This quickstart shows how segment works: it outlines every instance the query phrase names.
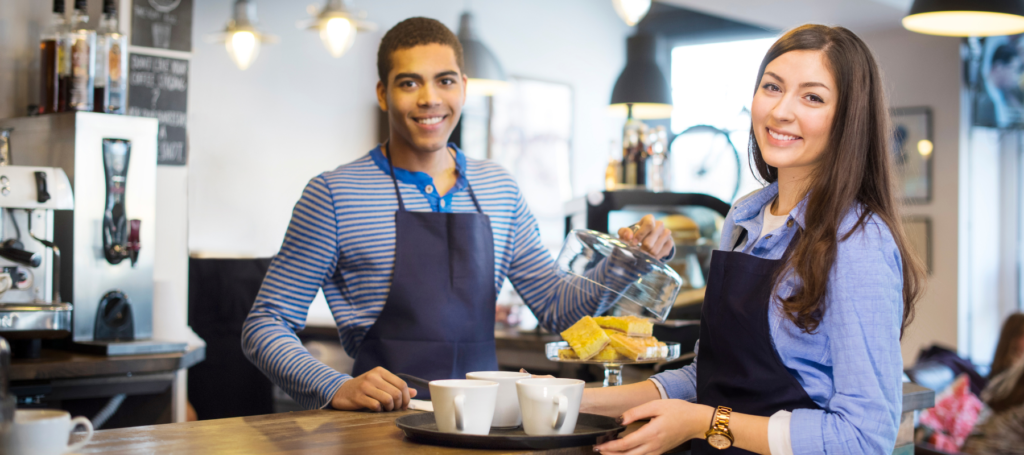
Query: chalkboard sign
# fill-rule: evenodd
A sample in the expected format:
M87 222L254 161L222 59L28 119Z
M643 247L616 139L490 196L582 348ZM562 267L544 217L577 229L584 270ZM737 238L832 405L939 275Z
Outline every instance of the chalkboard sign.
M132 11L132 22L131 45L188 52L192 51L191 37L192 33L193 0L133 0Z
M185 165L187 160L186 123L189 61L132 53L129 57L129 86L128 115L155 118L159 119L158 164L167 165Z

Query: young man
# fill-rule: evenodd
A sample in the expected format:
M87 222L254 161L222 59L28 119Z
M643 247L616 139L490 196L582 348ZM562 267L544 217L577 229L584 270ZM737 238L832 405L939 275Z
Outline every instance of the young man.
M465 372L497 369L493 331L497 291L507 276L546 328L557 331L598 310L598 302L577 298L561 290L553 259L540 242L538 228L511 176L494 163L468 160L448 139L460 116L466 89L461 46L453 33L437 20L412 17L389 30L379 46L377 95L381 109L389 113L390 139L362 158L311 179L295 209L280 252L274 259L243 331L243 349L250 360L291 396L307 408L391 410L406 409L410 398L429 393L412 389L392 373L407 373L430 380L464 377ZM294 334L303 327L310 303L321 287L330 306L346 353L356 358L352 376L338 372L311 357ZM672 252L671 234L647 215L635 234L628 228L619 234L661 258Z

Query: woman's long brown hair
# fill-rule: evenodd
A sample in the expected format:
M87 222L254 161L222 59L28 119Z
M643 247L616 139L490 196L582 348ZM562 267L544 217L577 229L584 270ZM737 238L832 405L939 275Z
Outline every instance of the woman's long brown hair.
M808 187L809 198L805 211L805 231L775 282L792 270L803 282L791 297L780 298L785 315L806 333L817 330L826 310L824 303L830 274L837 256L838 243L865 226L865 222L874 213L888 226L902 259L903 283L903 318L900 337L912 318L914 306L919 297L924 277L924 270L920 260L910 248L902 223L901 208L895 185L889 110L879 69L871 52L862 40L846 28L809 24L789 31L773 44L760 65L755 94L768 64L787 52L801 50L822 51L837 86L837 103L828 141ZM750 146L754 165L763 180L772 183L778 180L778 171L764 161L751 127ZM848 212L858 208L859 203L864 209L855 226L847 232L839 233L840 224Z
M1002 327L988 378L990 379L994 378L1007 369L1024 353L1018 352L1016 348L1019 341L1024 335L1024 313L1014 313L1007 318Z

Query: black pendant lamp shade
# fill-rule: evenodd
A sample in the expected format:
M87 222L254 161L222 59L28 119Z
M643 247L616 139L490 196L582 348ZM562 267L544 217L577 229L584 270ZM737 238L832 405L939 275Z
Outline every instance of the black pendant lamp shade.
M901 21L906 29L919 33L946 36L988 36L1011 35L1024 32L1024 0L915 0L908 15Z
M465 12L461 15L458 38L463 49L464 61L464 72L469 80L467 89L470 94L491 95L506 88L508 84L506 74L496 56L484 44L478 37L473 26L472 13Z
M627 38L627 58L626 65L614 86L610 104L613 111L624 117L631 110L632 118L646 119L669 118L672 111L672 100L670 86L656 60L656 37L645 34L638 34Z

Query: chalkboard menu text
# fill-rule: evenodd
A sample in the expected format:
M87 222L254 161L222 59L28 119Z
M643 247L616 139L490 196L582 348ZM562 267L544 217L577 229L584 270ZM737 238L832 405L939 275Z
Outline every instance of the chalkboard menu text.
M155 118L159 119L158 156L158 165L185 165L187 161L187 145L186 126L189 60L166 58L134 53L129 55L129 86L128 115Z
M132 11L132 22L131 45L138 46L187 52L191 52L193 0L133 0Z

